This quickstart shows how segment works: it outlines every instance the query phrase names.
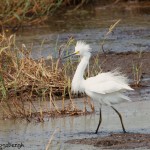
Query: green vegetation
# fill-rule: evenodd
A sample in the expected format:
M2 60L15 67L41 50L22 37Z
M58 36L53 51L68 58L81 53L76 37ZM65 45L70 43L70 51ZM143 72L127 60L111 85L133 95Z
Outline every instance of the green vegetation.
M64 7L69 6L79 7L92 1L88 0L1 0L0 3L0 24L3 28L3 26L8 26L12 27L24 24L22 25L36 24L44 21L47 20L48 16L51 14L55 13L56 11L57 10Z

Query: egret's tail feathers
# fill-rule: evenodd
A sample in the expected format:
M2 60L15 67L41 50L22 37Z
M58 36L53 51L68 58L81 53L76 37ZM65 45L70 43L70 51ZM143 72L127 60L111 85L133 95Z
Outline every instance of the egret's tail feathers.
M131 101L129 97L121 93L117 93L113 94L115 93L111 94L113 93L109 94L110 95L106 96L105 97L103 100L104 103L111 106L111 105L120 103L124 102L128 102L126 101L130 102Z
M130 87L127 89L131 90L135 90L129 86Z
M124 88L127 90L135 90L132 88L128 85L124 85Z
M122 98L124 100L131 101L131 99L129 97L122 94L121 93L120 98Z

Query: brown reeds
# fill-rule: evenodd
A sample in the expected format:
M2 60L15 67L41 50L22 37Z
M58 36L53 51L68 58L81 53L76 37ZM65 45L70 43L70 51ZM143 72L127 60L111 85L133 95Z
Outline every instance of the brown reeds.
M67 49L70 44L73 43L73 39L71 37L66 44L60 46L59 51L59 55L58 59L54 59L51 55L48 60L41 59L37 60L32 59L30 55L30 51L27 50L23 44L21 48L17 47L15 40L15 35L11 35L10 37L6 37L4 33L0 35L0 93L1 101L0 105L2 110L4 114L3 118L26 118L29 122L32 118L36 118L39 122L44 121L44 117L47 116L73 115L85 114L84 109L79 109L71 98L72 96L70 89L70 83L71 83L70 79L67 75L71 65L67 62L61 65L61 56L64 49ZM91 109L94 112L93 106L90 102L89 105ZM57 104L59 98L61 100L61 104ZM66 102L66 96L70 100ZM74 67L70 68L74 71ZM45 62L48 61L49 65Z
M44 94L49 94L51 89L51 92L55 95L62 95L62 94L64 90L65 77L60 70L54 70L57 68L51 67L54 66L52 59L51 61L52 66L47 66L46 65L44 59L41 59L37 61L33 60L30 56L30 53L22 48L21 50L18 50L14 42L15 38L15 36L10 36L8 39L1 41L1 46L5 45L5 41L9 43L7 47L1 49L0 56L0 70L1 82L3 90L2 98L7 96L8 98L15 94L18 96L22 94L23 93L30 93L30 96L40 95L40 97L44 91Z

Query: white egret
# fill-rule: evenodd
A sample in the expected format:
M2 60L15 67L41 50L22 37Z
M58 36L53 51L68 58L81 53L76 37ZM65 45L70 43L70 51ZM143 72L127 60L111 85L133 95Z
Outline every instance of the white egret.
M86 93L87 95L95 101L98 101L100 104L100 113L99 122L95 133L97 134L99 127L102 121L102 117L101 108L102 105L107 105L111 107L118 115L120 119L122 127L124 133L126 133L121 114L113 107L113 103L114 104L120 103L126 101L130 101L129 97L125 96L123 92L127 90L134 90L128 85L128 81L127 77L116 71L108 72L104 73L100 73L97 75L96 76L85 79L84 80L83 74L84 76L84 72L89 62L89 60L91 56L91 48L89 45L82 41L78 41L75 47L75 52L63 58L66 58L73 55L80 55L81 57L81 61L78 66L76 70L75 74L73 78L71 87L73 92L75 93L82 92Z

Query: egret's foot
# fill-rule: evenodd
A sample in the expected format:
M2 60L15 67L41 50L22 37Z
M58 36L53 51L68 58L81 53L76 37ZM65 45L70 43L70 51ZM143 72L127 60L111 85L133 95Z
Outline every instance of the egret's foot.
M96 134L99 132L96 130L95 133Z
M128 132L126 131L125 129L123 132L124 134Z
M122 125L123 133L127 133L127 132L124 127L122 123Z

